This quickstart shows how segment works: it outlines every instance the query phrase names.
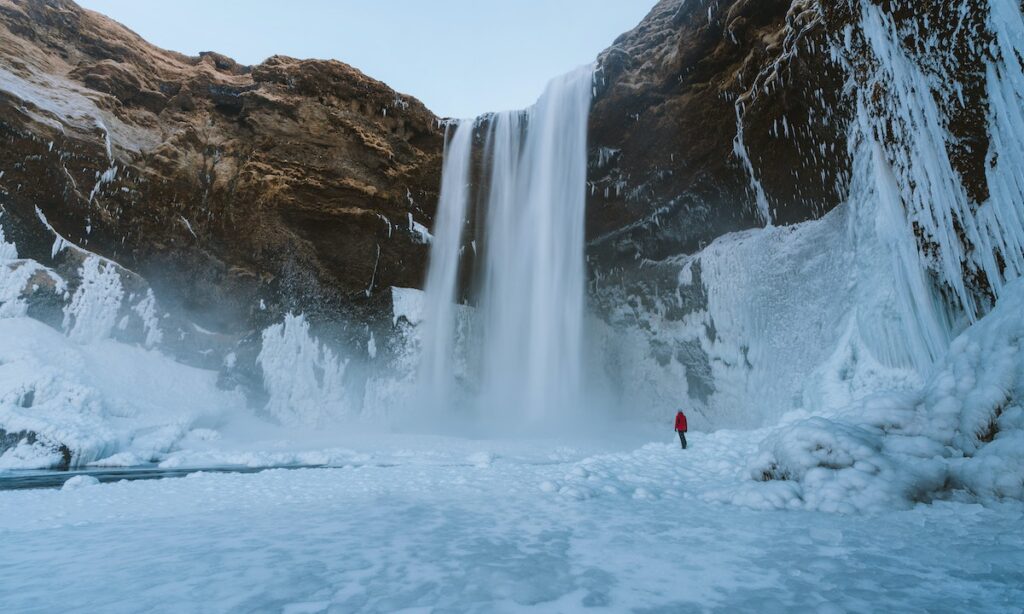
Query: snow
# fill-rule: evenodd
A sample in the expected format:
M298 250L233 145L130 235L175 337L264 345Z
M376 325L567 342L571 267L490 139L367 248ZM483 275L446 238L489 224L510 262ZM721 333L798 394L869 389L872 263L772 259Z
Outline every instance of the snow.
M79 475L68 479L62 486L61 491L77 490L99 484L99 480L94 477L83 475Z
M0 466L23 468L48 467L61 457L53 451L58 444L70 448L72 465L82 465L123 452L131 452L146 460L170 451L195 425L217 425L225 416L249 412L240 393L218 390L215 373L178 364L160 352L104 339L81 344L38 322L27 318L0 319L0 406L0 426L10 433L34 432L40 441L13 449L0 456Z
M1024 500L1024 317L1024 279L1009 284L995 309L953 341L942 364L919 390L877 391L830 415L799 418L768 431L749 467L750 478L761 483L742 486L735 492L722 494L722 499L738 504L774 508L802 508L845 513L868 512L912 506L915 502L954 497L977 501Z
M403 318L409 323L415 326L422 322L424 297L422 291L418 289L392 287L391 292L392 302L393 324L397 326L399 320Z
M28 308L24 295L32 286L37 284L36 280L38 275L42 274L50 281L54 292L61 295L65 289L65 284L63 279L53 271L32 260L23 260L18 258L17 250L13 244L5 242L2 228L0 228L0 318L24 316Z
M415 239L422 244L430 244L433 240L433 236L425 226L413 219L413 215L411 212L407 214L408 216L408 230L413 234ZM411 202L411 194L409 198Z
M431 293L391 287L392 335L375 329L353 349L318 336L303 315L293 313L262 331L258 358L267 404L253 408L238 390L221 390L217 372L187 367L164 355L158 301L122 268L55 235L52 250L66 279L41 263L23 259L0 231L0 473L67 465L90 468L52 490L0 491L0 583L5 609L80 609L103 611L575 611L590 607L614 611L930 611L1014 611L1024 597L1024 266L1022 66L1023 21L1016 0L992 0L983 79L989 102L988 201L972 204L947 152L950 135L936 90L949 80L939 60L924 67L907 53L902 33L876 4L860 2L855 42L875 60L856 85L849 143L853 167L846 201L821 219L786 227L771 227L770 204L743 142L743 99L738 100L735 149L766 227L724 236L700 251L638 266L657 288L622 289L606 321L585 320L588 415L571 435L517 439L492 431L490 439L420 434L463 427L448 418L466 397L483 396L520 418L558 398L557 386L530 395L530 376L562 387L576 374L512 358L531 331L504 316L527 296L519 286L482 292L479 310L457 303L474 123L454 123L435 238L408 214L408 232L434 249ZM89 197L116 178L115 148L134 149L136 138L72 86L0 71L0 86L34 109L37 119L102 130L109 162ZM506 282L551 280L504 269L530 260L523 247L555 237L559 250L582 238L573 229L529 235L544 223L511 229L497 188L482 273ZM492 184L542 190L545 180L523 185L513 163L541 159L538 174L577 158L508 146ZM102 484L88 473L140 467L192 472L188 478ZM40 291L55 293L65 310L60 331L28 318L30 300ZM681 398L692 408L688 450L682 452L668 427ZM579 341L558 342L579 317L543 332L543 359ZM493 116L491 139L520 135L517 114ZM965 271L984 273L993 295L984 298L965 281ZM576 308L551 282L543 295L563 313ZM422 374L440 394L430 398L415 382L422 349L429 352ZM788 136L801 128L785 116L772 130ZM139 320L137 345L114 340L127 338L130 318ZM269 468L258 475L212 473L230 468ZM481 323L492 349L474 353ZM922 255L915 228L937 247ZM931 39L916 41L932 54L942 52ZM233 370L240 358L229 352L222 363ZM598 167L618 154L601 148ZM544 129L540 115L527 133Z
M163 334L159 326L159 319L157 315L157 308L155 296L151 290L147 290L146 294L136 305L132 307L133 311L141 318L146 336L144 342L145 347L150 348L154 347L160 343L163 339Z
M1019 572L1024 552L1024 508L1019 503L976 504L949 502L847 517L811 511L761 511L707 501L705 493L743 479L737 462L758 442L750 432L692 433L690 449L683 453L675 442L569 454L554 441L487 443L398 436L361 438L368 456L388 450L387 464L370 462L337 469L273 470L251 475L200 473L185 479L101 484L77 489L0 492L0 536L6 545L0 573L6 608L18 611L42 604L60 609L88 603L93 610L271 611L578 611L582 610L863 611L1010 611L1024 599ZM490 446L473 459L473 446Z
M37 121L63 132L72 129L88 134L99 128L104 134L104 145L113 169L113 143L125 151L137 152L156 146L160 138L152 132L123 122L113 113L101 108L92 98L97 94L68 79L50 74L31 65L22 65L22 70L28 69L29 74L17 74L8 68L0 67L0 90L25 104L20 109Z

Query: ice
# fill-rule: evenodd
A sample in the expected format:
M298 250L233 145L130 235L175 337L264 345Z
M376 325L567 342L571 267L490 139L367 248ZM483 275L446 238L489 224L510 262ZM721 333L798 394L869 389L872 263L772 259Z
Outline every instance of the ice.
M845 46L832 51L849 72L854 116L847 139L853 165L845 201L823 218L781 229L764 228L723 236L699 252L645 265L633 274L643 281L647 267L678 284L652 289L640 281L638 294L606 292L605 302L614 303L607 328L596 327L605 361L591 371L598 382L610 373L617 406L629 406L629 412L654 415L680 399L694 409L699 428L769 426L791 412L826 415L876 391L917 389L942 363L952 339L995 306L1024 268L1024 180L1020 179L1024 158L1017 135L1024 127L1024 74L1019 63L1024 31L1019 5L1009 0L991 0L987 25L992 33L984 83L991 101L987 117L991 139L986 170L990 195L986 202L972 203L946 149L954 140L939 95L957 87L956 78L942 73L943 62L922 62L906 50L915 41L935 55L950 52L919 31L901 32L881 7L872 2L856 2L855 22L846 32ZM866 50L872 61L858 63Z
M992 49L993 60L987 66L986 82L989 105L989 132L992 141L986 166L986 175L991 197L977 213L987 276L998 294L1006 280L1024 275L1024 218L1019 205L1024 202L1024 177L1020 176L1024 164L1024 148L1019 137L1024 131L1024 71L1017 59L1024 48L1024 21L1021 17L1020 8L1008 0L990 0L989 26L995 34ZM1000 270L993 257L997 253L1001 255L1006 270Z
M310 334L310 327L304 317L288 314L283 323L266 328L262 336L262 348L257 360L263 374L264 385L270 397L265 409L273 416L284 423L293 424L299 423L316 425L352 413L353 407L344 381L348 360L338 356L332 350Z
M421 323L423 318L423 291L412 288L403 288L391 287L393 324L397 326L399 320L403 318L410 324L417 325Z
M30 432L37 438L35 455L27 455L28 450L15 448L0 456L0 464L25 468L45 468L66 461L75 467L127 451L147 460L171 450L193 424L217 424L223 417L248 412L241 394L217 389L216 373L185 366L155 351L105 339L81 343L29 318L0 318L0 405L0 426L9 433ZM68 459L55 452L60 446L67 446Z
M132 452L120 452L105 458L90 462L87 466L94 467L135 467L147 464L153 459L149 457L144 457Z
M2 227L0 227L0 318L24 316L29 308L24 295L30 292L32 286L38 285L44 280L48 281L48 286L58 295L63 293L66 285L63 279L53 271L32 260L19 259L16 245L5 241Z
M899 33L894 23L880 8L869 2L860 2L860 25L865 41L878 63L868 83L858 88L858 115L856 139L872 139L877 143L879 166L886 165L894 178L886 192L906 209L906 216L937 248L932 255L920 257L919 267L935 270L956 296L957 306L971 320L986 312L989 305L964 283L964 268L982 271L997 299L1005 283L1021 275L1021 247L1024 242L1024 218L1019 211L1024 189L1019 174L1024 159L1017 138L1008 137L1024 127L1020 109L1024 94L1024 76L1018 58L1024 43L1024 28L1019 5L1011 0L989 0L987 26L994 36L985 80L990 103L988 122L992 138L986 172L991 187L989 200L977 207L970 199L947 153L946 143L953 140L934 94L955 80L942 72L938 60L926 68L919 67L903 49L901 36L923 36L918 33ZM935 48L932 40L919 40L934 53L953 53Z
M755 167L744 142L744 125L743 121L744 107L744 98L738 98L735 104L736 122L737 132L733 142L733 152L741 162L748 177L751 191L754 195L756 210L762 222L768 226L772 226L772 218L769 201L763 185L757 177Z
M846 200L823 218L787 227L772 227L769 202L744 143L741 96L733 145L766 227L725 235L697 252L637 264L635 283L610 287L605 322L583 309L583 236L587 109L593 85L589 68L556 80L533 109L450 123L435 236L408 216L408 232L432 248L427 292L391 287L391 331L358 324L360 340L349 349L296 312L255 335L266 403L249 403L220 373L184 366L164 354L158 298L125 269L53 234L52 268L22 258L0 230L0 469L11 480L23 469L82 468L60 490L0 492L0 586L7 608L220 611L577 611L583 609L669 611L1001 611L1024 601L1020 572L1024 554L1024 213L1023 20L1016 0L989 0L983 85L988 96L987 201L972 203L947 151L951 137L943 101L964 99L940 62L921 62L910 49L946 54L937 41L897 27L880 4L856 1L844 42L830 51L840 63L866 51L869 63L849 65L853 120L847 138L853 163ZM0 83L41 120L102 131L110 168L99 174L90 199L116 178L115 151L131 148L131 134L72 87L62 99L46 81L0 71ZM485 438L427 435L460 413L512 418ZM89 473L143 466L194 473L187 479L99 484ZM53 292L65 311L60 331L27 317L38 292ZM672 412L681 405L690 413L689 449L681 451L670 430ZM517 426L530 422L561 426L557 436L516 438ZM245 369L252 356L242 344L222 359L225 370ZM772 133L789 137L801 128L791 115L777 120ZM558 424L574 405L586 406L587 416ZM221 475L211 469L268 469L253 475ZM619 154L603 147L595 152L600 167Z
M116 325L123 295L120 273L111 262L102 260L98 256L90 255L82 264L80 274L80 284L64 311L64 328L70 338L83 343L107 338Z
M752 479L765 482L785 481L785 496L779 497L779 486L746 488L725 497L729 501L772 507L802 507L824 511L857 512L909 507L917 502L958 496L989 503L1006 499L1024 500L1024 426L1022 422L1024 389L1024 280L1018 280L1005 287L1002 299L993 310L953 341L943 362L920 390L874 393L827 417L814 417L773 429L765 438L750 469ZM760 490L766 490L773 501L757 500Z
M160 328L157 314L155 297L151 289L147 289L146 295L135 305L131 309L142 319L145 335L144 346L151 348L161 343L163 339L163 334Z
M409 231L412 232L419 242L423 244L429 244L433 241L433 236L425 226L414 220L411 211L408 215L408 221Z

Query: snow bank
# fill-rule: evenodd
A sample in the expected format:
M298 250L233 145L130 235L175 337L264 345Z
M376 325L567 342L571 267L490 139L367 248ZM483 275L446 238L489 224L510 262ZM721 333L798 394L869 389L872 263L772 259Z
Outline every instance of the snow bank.
M26 318L0 318L0 427L9 434L22 434L20 443L0 456L0 466L11 468L43 468L64 464L77 467L123 452L146 462L165 454L195 426L217 424L223 416L246 410L242 394L217 389L217 373L185 366L156 351L104 339L82 345L37 321Z
M101 482L94 477L85 475L77 475L65 481L61 489L62 491L77 490L88 487L97 485Z
M196 426L215 424L224 416L245 410L242 394L217 389L217 373L188 367L151 348L159 344L163 335L159 325L156 299L141 280L112 261L97 256L61 238L38 211L39 219L55 236L53 254L68 253L60 266L67 279L35 260L20 258L15 245L6 241L0 226L0 469L72 467L100 461L108 465L141 464L162 457ZM26 316L36 302L63 305L62 332ZM116 341L112 338L138 340L138 345ZM127 288L144 290L144 294L128 293Z
M748 484L731 493L718 493L715 498L754 507L795 507L838 512L877 511L945 497L963 496L985 502L1024 498L1024 285L1020 280L1007 285L996 308L953 341L944 360L924 386L915 391L883 392L868 396L832 415L797 420L769 431L749 469L750 478L761 484Z

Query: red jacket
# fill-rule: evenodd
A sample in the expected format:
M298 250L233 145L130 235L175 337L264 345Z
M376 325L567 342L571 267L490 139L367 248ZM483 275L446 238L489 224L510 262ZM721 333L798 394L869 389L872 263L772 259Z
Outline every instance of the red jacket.
M687 431L687 420L685 415L683 412L679 411L676 416L675 421L675 430L685 432Z

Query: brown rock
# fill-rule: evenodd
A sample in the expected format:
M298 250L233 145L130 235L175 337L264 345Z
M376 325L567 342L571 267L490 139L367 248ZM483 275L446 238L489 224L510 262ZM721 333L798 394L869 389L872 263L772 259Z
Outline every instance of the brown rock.
M275 57L249 68L211 51L194 58L156 48L115 22L65 0L0 0L0 170L0 199L11 216L33 217L38 206L64 237L145 275L163 301L175 303L208 329L241 332L292 309L331 318L358 313L371 296L389 286L418 286L422 281L427 249L409 229L408 215L429 227L437 196L443 136L435 117L421 104L339 62ZM260 298L272 308L255 312Z

